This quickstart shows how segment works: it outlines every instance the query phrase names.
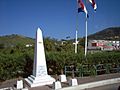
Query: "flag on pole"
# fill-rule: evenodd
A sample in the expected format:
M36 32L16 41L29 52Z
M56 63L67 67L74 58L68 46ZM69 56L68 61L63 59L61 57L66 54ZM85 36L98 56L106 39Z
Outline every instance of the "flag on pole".
M89 0L89 1L91 4L94 10L95 12L97 8L96 2L95 4L95 0Z
M85 12L87 15L88 17L88 13L86 8L83 2L81 1L83 0L78 0L78 7L79 5L78 9L78 13L81 12Z

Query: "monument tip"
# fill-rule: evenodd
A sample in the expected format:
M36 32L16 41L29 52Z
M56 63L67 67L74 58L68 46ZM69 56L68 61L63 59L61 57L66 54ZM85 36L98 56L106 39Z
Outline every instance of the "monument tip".
M38 26L37 32L40 31L42 31Z

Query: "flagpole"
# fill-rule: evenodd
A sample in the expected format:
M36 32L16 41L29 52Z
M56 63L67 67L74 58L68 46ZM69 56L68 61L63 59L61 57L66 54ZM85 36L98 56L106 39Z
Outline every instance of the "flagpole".
M76 9L77 10L76 13L77 13L76 16L76 32L75 39L75 43L72 44L75 44L75 53L79 52L78 51L78 46L77 48L78 42L78 9L77 11L78 7L77 5L79 4L75 5L77 6ZM77 0L77 2L78 2L78 1Z
M78 31L76 29L76 35L75 46L75 53L77 53L77 46L78 42L77 39L77 35Z
M86 14L86 30L85 43L85 58L87 54L87 28L88 30L87 25L87 12Z
M77 50L78 46L77 48L78 43L77 38L78 40L78 9L77 11L78 6L77 5L79 4L76 4L76 33L75 46L75 53L77 53ZM78 2L78 1L77 0L77 2Z

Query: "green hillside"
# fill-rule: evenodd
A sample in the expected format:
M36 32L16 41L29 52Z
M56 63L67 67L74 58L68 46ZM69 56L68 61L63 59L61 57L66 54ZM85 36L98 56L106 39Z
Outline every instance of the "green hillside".
M120 40L120 27L110 27L112 28L107 28L94 34L88 36L89 39L94 39L99 40L97 39L106 40Z
M13 34L11 35L0 36L0 46L9 47L13 47L17 45L21 46L25 45L24 46L27 44L34 44L34 39L33 39L29 37L22 36L22 35ZM97 39L102 40L120 40L120 27L110 27L112 28L107 28L94 34L89 35L88 38L88 39L92 39L96 40L94 39L99 40ZM45 49L48 51L55 50L57 49L55 48L59 49L63 49L63 47L67 50L69 49L67 49L69 46L73 48L75 47L73 45L74 39L72 39L72 38L68 40L64 40L66 42L67 42L65 46L63 44L61 47L61 43L63 40L60 40L59 42L55 39L54 39L47 37L48 38L44 38ZM83 47L84 47L84 38L78 38L79 42L79 45Z
M0 44L4 45L4 47L13 47L17 45L21 45L32 44L34 43L34 40L31 38L19 35L15 34L10 35L0 36Z

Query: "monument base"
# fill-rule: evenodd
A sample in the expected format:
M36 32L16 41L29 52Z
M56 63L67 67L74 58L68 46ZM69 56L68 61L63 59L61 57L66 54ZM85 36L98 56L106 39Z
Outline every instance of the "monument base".
M72 78L69 82L70 87L71 86L75 86L78 85L77 79L75 77L73 80Z
M57 81L53 83L53 89L56 89L54 90L62 88L61 83L60 81Z
M36 77L32 75L29 76L29 77L25 79L29 85L30 87L34 87L46 85L53 84L54 81L55 83L55 79L53 78L49 75L42 76Z
M66 75L62 74L64 75L59 75L59 78L60 82L67 82Z

